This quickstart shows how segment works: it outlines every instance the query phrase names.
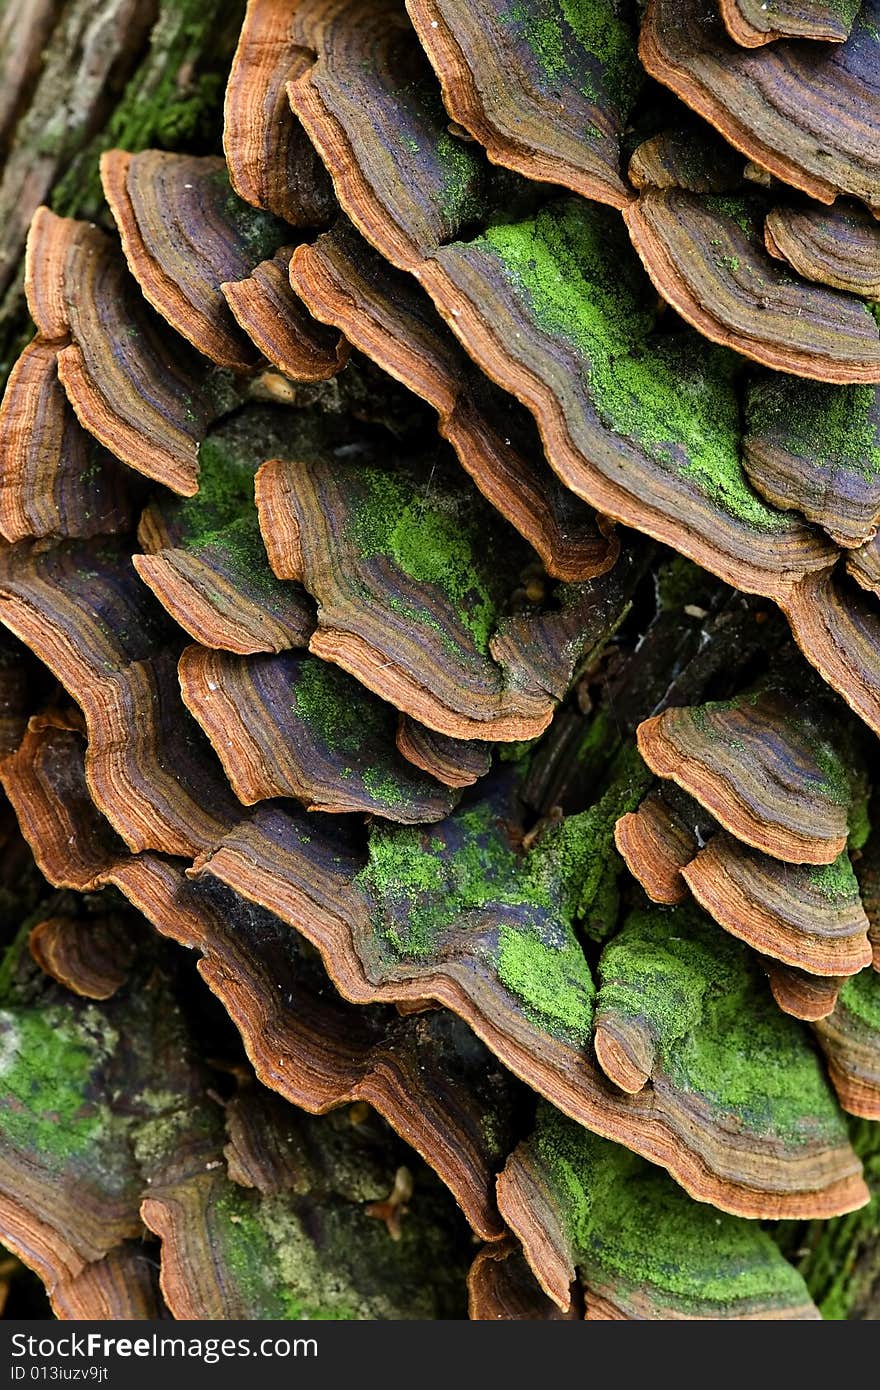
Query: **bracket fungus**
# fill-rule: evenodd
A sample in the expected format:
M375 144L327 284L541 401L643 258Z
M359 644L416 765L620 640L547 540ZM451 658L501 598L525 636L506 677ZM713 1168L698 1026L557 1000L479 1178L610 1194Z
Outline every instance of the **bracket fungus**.
M757 47L783 37L820 40L841 43L846 39L859 8L858 0L719 0L719 9L727 31L738 44L748 48Z
M649 74L670 87L685 103L719 129L726 139L763 169L824 203L832 203L839 193L849 194L880 209L880 170L877 151L877 2L866 0L860 7L846 42L829 46L781 41L751 52L738 48L725 31L719 18L700 0L649 0L641 31L639 56ZM813 132L822 130L821 144Z
M878 0L484 0L252 0L167 46L165 0L142 67L107 90L108 118L57 188L41 187L20 275L36 332L27 346L11 260L0 322L0 619L0 1067L0 1242L39 1275L58 1318L414 1318L740 1320L876 1316L877 1125L880 1120L880 858L876 742L880 729L880 372ZM42 7L9 23L12 105L0 98L0 151L13 178L34 120L26 75L56 62L61 30ZM171 80L187 94L158 123L142 104Z
M631 196L620 175L620 151L625 127L643 78L636 59L635 34L614 0L600 0L589 7L535 1L519 4L496 0L475 9L460 0L410 0L406 9L440 80L445 108L453 120L484 146L490 159L536 180L566 187L584 196L621 208Z
M766 688L726 701L702 706L671 708L640 725L638 735L639 750L654 772L675 781L739 839L769 855L791 863L830 864L843 852L851 826L855 795L845 750L833 723L823 725L821 709L798 708L783 689Z
M522 1240L525 1257L546 1294L563 1310L569 1307L571 1285L577 1281L583 1291L587 1319L817 1319L819 1315L800 1276L783 1259L778 1248L760 1227L733 1216L716 1216L708 1206L692 1202L664 1175L629 1152L586 1132L542 1104L533 1135L515 1150L498 1180L499 1204L510 1227Z
M94 226L59 217L44 207L34 217L28 241L27 280L29 305L42 337L57 344L57 373L79 421L97 440L130 467L186 495L197 490L197 447L212 412L195 358L179 342L169 358L169 342L161 325L126 272L123 259L108 238Z

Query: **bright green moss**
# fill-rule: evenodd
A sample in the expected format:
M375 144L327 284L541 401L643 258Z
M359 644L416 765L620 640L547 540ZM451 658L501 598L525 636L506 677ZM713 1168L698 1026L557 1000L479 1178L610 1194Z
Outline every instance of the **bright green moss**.
M443 823L443 834L430 834L411 827L375 827L371 833L368 864L356 879L376 905L376 919L388 944L396 953L408 957L425 957L433 954L445 929L465 911L521 900L516 891L517 859L498 828L492 807L483 802L475 808L454 814Z
M877 410L875 387L859 385L835 385L792 378L779 374L768 374L753 381L747 393L746 416L747 430L754 436L778 441L787 452L804 461L811 471L825 467L848 471L868 481L880 477L880 414Z
M758 965L746 947L719 929L696 908L635 912L604 951L599 964L600 986L599 1007L612 1009L636 1019L645 1019L655 1037L660 1066L679 1090L704 1096L715 1111L727 1113L759 1134L796 1142L818 1135L829 1142L840 1142L846 1131L817 1054L801 1024L779 1011Z
M566 341L584 360L584 372L601 419L608 428L635 441L664 469L689 480L720 509L760 531L775 531L791 525L784 515L768 507L752 489L741 466L739 405L735 379L741 367L736 355L688 334L651 339L656 298L614 214L581 201L566 200L546 207L530 221L492 227L475 244L499 262L506 279L527 302L540 329Z
M304 657L299 666L292 694L294 710L331 750L340 754L355 754L362 748L365 737L392 731L394 717L382 704L374 700L349 676L337 668L316 658Z
M581 948L573 938L565 941L564 946L548 945L536 934L501 926L497 964L499 978L524 1003L528 1017L555 1035L562 1032L585 1044L591 1036L595 987Z
M314 1320L351 1319L354 1315L341 1295L328 1307L322 1307L311 1301L302 1287L315 1260L292 1214L285 1213L286 1219L272 1221L255 1195L229 1183L212 1208L211 1243L221 1248L224 1265L229 1269L241 1308L240 1316L257 1319ZM292 1288L290 1282L291 1272L299 1276Z
M292 692L292 709L326 747L331 755L356 765L341 768L340 776L354 776L356 767L365 788L379 806L409 806L416 791L433 789L436 785L408 765L395 769L394 736L396 717L391 707L369 693L345 672L316 658L305 656L299 664ZM384 761L372 765L367 759L371 743L377 743L386 756Z
M243 18L244 0L161 0L145 57L128 82L104 130L82 151L77 151L52 191L52 208L62 216L95 216L103 202L98 163L101 151L115 147L134 152L148 148L175 150L214 144L221 121L226 75ZM68 130L62 109L57 130L48 132L58 149L67 146L81 132Z
M498 617L501 597L498 585L490 582L482 560L487 547L486 517L476 498L441 487L432 492L428 483L422 496L415 494L412 482L406 476L362 468L359 475L366 492L356 511L354 522L356 541L365 556L385 554L411 579L435 587L447 601L481 653L486 653Z
M570 925L583 873L584 852L573 832L569 842L556 831L548 833L549 844L521 857L509 845L499 818L505 813L487 801L455 814L429 832L408 828L376 828L371 834L368 864L356 880L371 901L373 920L385 944L397 957L423 959L442 952L445 932L454 924L459 931L473 923L476 953L488 959L502 984L520 999L526 1015L553 1034L585 1042L589 1036L594 988L589 968Z
M515 0L506 16L517 28L535 55L539 67L548 83L556 85L563 80L571 81L588 100L608 105L619 119L624 119L631 109L643 79L637 58L634 36L628 24L618 15L621 7L612 0L552 0L539 6L526 0Z
M474 153L467 144L444 128L438 133L435 144L435 153L442 172L440 198L442 208L448 225L456 229L470 221L480 210L479 195L482 183L482 169Z
M853 800L854 771L848 760L843 757L840 750L820 735L817 730L817 736L812 746L813 756L823 776L817 790L835 805L850 807Z
M880 975L869 967L846 981L840 993L839 1000L842 1007L848 1010L868 1029L880 1033Z
M830 865L805 865L804 870L811 883L832 903L856 900L859 896L859 886L847 851L843 851Z
M625 748L619 756L608 788L598 802L582 813L566 817L543 836L529 856L524 871L524 880L533 896L548 898L555 893L564 918L569 922L582 915L592 903L599 886L610 865L623 867L614 845L614 827L619 817L638 806L653 778L633 744Z
M111 1120L105 1105L88 1101L92 1078L109 1054L98 1033L91 1035L62 1007L53 1006L38 1011L13 1008L0 1009L0 1112L5 1139L25 1152L35 1153L59 1167L66 1161L94 1153L96 1162Z
M637 1290L664 1306L706 1315L714 1306L721 1310L739 1303L757 1305L804 1304L808 1296L802 1278L783 1258L773 1241L756 1223L722 1213L710 1206L694 1201L666 1175L626 1149L598 1138L542 1103L531 1145L535 1147L556 1191L578 1267L587 1284L611 1285L625 1294Z

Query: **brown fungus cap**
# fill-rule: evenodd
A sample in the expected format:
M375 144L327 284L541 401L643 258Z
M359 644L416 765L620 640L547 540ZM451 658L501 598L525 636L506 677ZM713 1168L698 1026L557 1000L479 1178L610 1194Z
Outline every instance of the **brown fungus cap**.
M788 262L797 273L807 279L873 300L880 299L880 226L866 209L840 201L833 208L815 207L775 207L768 213L765 222L765 242L770 253Z
M134 555L131 560L139 576L178 625L202 646L244 655L306 645L314 626L313 607L299 585L266 585L263 574L246 571L232 548L224 546L222 534L214 537L206 546L196 547L186 544L187 537L180 535L162 499L151 505L142 516L137 538L147 553Z
M846 850L830 865L790 865L743 845L722 831L683 870L683 876L697 901L721 926L762 953L817 976L847 976L857 973L872 961L867 919L859 895L859 889Z
M748 381L745 398L744 468L757 491L776 507L798 510L821 527L842 547L858 546L872 538L880 515L880 386L834 386L816 382L794 381L779 374L759 373Z
M877 133L878 1L863 2L846 43L827 46L784 41L750 52L737 47L710 6L699 0L649 0L640 36L640 57L647 71L718 128L728 141L761 167L821 201L831 204L839 193L849 194L880 210L880 160Z
M72 537L111 533L129 529L132 523L131 475L81 427L58 379L57 360L63 340L46 340L41 334L24 350L11 371L0 408L0 451L4 460L0 489L0 533L7 542L43 536Z
M773 996L780 1009L793 1017L810 1022L827 1017L834 1010L840 990L844 982L841 978L816 976L768 958L764 963Z
M867 593L839 570L831 568L805 577L793 589L790 596L782 606L798 645L818 672L874 732L880 733L880 615L874 595Z
M30 930L28 941L30 953L42 970L57 982L81 997L102 1000L112 997L127 980L136 952L129 925L111 917L88 919L65 916L46 917Z
M263 260L245 279L222 283L221 289L235 319L266 359L297 384L324 381L333 377L346 365L350 350L345 338L312 317L290 283L290 263L295 247L281 247L271 259Z
M880 976L875 970L866 970L843 985L834 1012L815 1025L815 1030L827 1059L829 1075L844 1109L850 1113L871 1120L880 1120L880 981Z
M160 611L137 577L125 548L108 542L64 542L51 549L16 547L0 555L0 584L4 623L40 657L82 708L89 740L86 758L87 779L92 797L132 850L150 848L173 854L191 854L211 843L235 817L235 803L196 725L188 718L180 699L176 668L177 638L170 638Z
M213 156L200 157L149 150L134 154L112 149L101 157L102 184L118 228L129 269L154 309L211 361L240 373L256 366L260 356L235 323L219 286L225 281L245 279L262 257L255 247L274 249L284 230L270 217L261 228L257 214L237 201L230 189L224 160Z
M852 801L833 724L823 724L821 711L792 710L791 697L770 688L744 697L702 706L671 708L639 725L639 751L657 775L670 778L687 791L738 839L776 858L793 863L830 864L846 846Z
M670 803L661 786L651 791L636 811L627 813L618 820L615 829L615 844L631 874L635 877L653 902L672 905L686 901L688 889L681 872L697 853L698 846L693 829Z
M777 267L765 249L759 220L748 199L719 199L676 189L649 189L623 212L633 243L658 290L686 320L707 337L771 368L823 381L842 383L880 382L880 328L867 307L841 291L800 282Z
M513 1320L578 1320L582 1315L574 1296L569 1309L565 1312L544 1292L529 1268L519 1242L509 1237L504 1241L483 1247L476 1256L468 1275L469 1315L470 1320L504 1321Z
M477 739L465 740L453 739L422 726L407 715L400 715L396 734L396 743L399 751L407 760L445 785L456 789L472 785L488 772L491 762L491 745Z
M35 214L28 240L26 279L29 307L42 337L58 342L57 366L61 383L80 422L106 449L134 469L178 492L190 495L197 489L199 443L212 412L202 384L204 373L187 347L172 335L145 302L111 241L93 225L59 217L44 207Z
M326 173L308 139L290 113L285 84L303 61L292 31L290 3L286 0L249 0L226 89L224 115L224 149L230 180L238 196L253 206L275 214L294 226L318 226L333 214L334 200Z
M846 557L846 572L864 589L880 597L880 539L876 533L874 537L860 546L849 551Z
M619 546L609 528L563 486L544 462L542 445L525 410L489 382L459 346L426 295L414 282L389 266L349 225L342 223L312 244L297 249L291 264L291 282L318 319L337 325L357 348L437 410L440 431L485 497L537 551L549 575L568 580L584 579L603 572L613 564Z
M565 647L556 654L556 685L530 665L531 651L540 662L545 648L539 630L530 646L528 620L524 632L507 632L501 615L531 558L528 549L484 503L468 481L442 458L395 468L377 456L359 461L269 461L257 475L257 504L270 562L277 577L300 580L318 602L318 627L309 644L312 653L337 664L385 700L427 727L453 738L513 741L536 736L545 729L572 673ZM594 583L593 622L587 612L581 614L582 635L595 641L607 618L602 603L605 591L619 588L613 572ZM463 592L458 582L465 566L474 577Z
M611 0L595 0L588 24L571 24L559 8L530 0L514 6L507 0L491 0L476 7L464 0L408 0L407 10L440 81L445 108L454 121L484 145L490 160L536 180L566 187L586 197L622 207L631 195L620 175L620 150L624 129L642 78L636 60L634 33Z
M404 823L422 823L442 819L453 808L453 794L402 758L395 744L396 713L342 672L308 655L293 654L241 657L192 645L180 656L179 673L183 701L212 742L236 797L246 805L275 797L294 797L312 811L373 813Z
M557 1307L574 1315L582 1299L587 1319L680 1320L812 1320L820 1317L800 1276L786 1268L780 1252L766 1232L731 1216L721 1217L704 1206L692 1204L667 1176L632 1154L585 1131L540 1104L533 1134L516 1149L498 1179L499 1204L508 1224L521 1241L524 1255L537 1281ZM645 1249L645 1228L650 1230L649 1250Z
M859 0L718 0L720 12L727 31L738 44L748 48L758 47L781 38L809 39L840 43L846 40L859 7Z

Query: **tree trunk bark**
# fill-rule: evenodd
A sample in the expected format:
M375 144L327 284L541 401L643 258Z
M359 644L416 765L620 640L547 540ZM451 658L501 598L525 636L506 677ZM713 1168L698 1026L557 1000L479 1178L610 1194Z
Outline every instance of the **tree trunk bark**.
M224 81L242 19L244 0L52 0L6 0L0 12L0 224L0 386L31 332L23 295L23 253L29 223L36 208L46 202L61 214L99 220L103 204L97 162L102 151L115 145L131 150L152 147L208 152L219 149Z

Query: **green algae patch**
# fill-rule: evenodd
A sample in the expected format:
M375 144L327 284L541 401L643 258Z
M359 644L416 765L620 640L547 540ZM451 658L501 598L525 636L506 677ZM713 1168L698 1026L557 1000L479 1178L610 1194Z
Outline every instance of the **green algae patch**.
M789 528L791 519L767 505L751 487L740 461L740 411L737 382L743 366L736 355L689 332L665 336L655 335L656 297L615 214L581 201L567 200L546 206L535 217L513 224L491 226L471 247L488 254L526 306L540 331L564 343L582 364L584 381L604 427L634 442L665 471L689 481L713 504L741 523L765 533Z
M555 894L567 919L572 921L583 917L593 904L602 884L607 885L609 870L623 871L623 862L614 845L614 830L617 820L624 814L637 808L654 778L633 745L629 745L618 754L608 778L609 785L597 802L586 811L566 817L538 841L525 866L525 878L534 896L542 892L546 899Z
M283 1201L262 1199L227 1182L210 1211L210 1242L234 1281L236 1299L241 1309L239 1317L288 1320L348 1320L358 1316L347 1301L338 1273L322 1278L310 1244L296 1218ZM337 1285L329 1293L320 1286L331 1282Z
M845 1125L817 1053L803 1025L779 1011L753 953L693 908L635 912L604 950L599 965L598 1009L616 1016L623 1028L627 1020L648 1025L657 1046L655 1077L663 1076L682 1095L702 1099L721 1122L788 1143L846 1141Z
M451 956L466 958L500 984L534 1026L582 1046L591 1035L595 986L575 929L580 915L596 903L601 889L608 895L606 908L616 916L616 871L609 883L607 851L622 786L614 786L599 807L549 828L528 851L517 847L522 833L515 830L517 813L509 774L501 776L490 795L428 828L373 827L370 836L368 863L355 880L368 903L376 941L388 968L401 961L442 962Z
M880 479L880 414L875 386L838 385L768 374L750 382L746 399L746 426L748 433L759 439L770 439L803 462L809 472L830 467L850 473L868 481Z
M52 209L64 216L95 217L104 201L98 168L100 153L114 147L134 152L149 148L172 150L213 147L222 116L226 78L244 14L244 0L161 0L142 60L128 80L103 129L85 142L81 129L65 130L62 141L73 146L62 177L55 183L51 196Z
M395 745L397 714L393 708L366 690L353 678L339 668L311 656L297 658L290 691L291 713L307 729L320 757L323 748L334 765L334 774L342 782L361 783L380 815L414 810L421 799L433 800L442 789L399 754Z
M588 100L611 109L621 122L628 116L643 81L632 30L622 13L623 7L614 0L554 0L538 5L532 0L515 0L500 17L517 31L533 54L539 71L550 88L555 90L562 83L570 83Z
M516 577L516 565L526 554L523 544L514 539L508 556L503 545L495 546L491 567L486 560L491 536L501 541L498 518L489 511L476 492L438 479L434 486L430 475L420 487L410 475L363 467L358 474L360 494L352 519L353 540L363 557L385 556L409 579L426 586L424 612L404 593L400 601L412 611L405 614L418 622L431 621L432 590L437 591L482 655L488 654L489 642Z
M390 950L405 959L429 958L440 948L445 931L466 914L491 910L497 906L522 904L517 888L518 859L499 825L497 810L488 801L458 812L431 829L378 827L371 831L368 863L355 880L374 904L375 919Z
M37 1013L4 1007L0 1011L0 1110L5 1141L24 1152L35 1152L54 1167L61 1167L67 1160L92 1155L97 1161L110 1117L106 1105L93 1098L93 1075L109 1055L100 1040L59 1005Z
M528 1016L555 1034L561 1032L586 1045L591 1035L595 989L589 967L577 942L568 940L561 948L548 945L538 936L502 925L499 935L498 950L498 976L522 1002Z
M757 1223L723 1213L691 1198L666 1175L625 1148L593 1135L543 1103L539 1107L535 1132L526 1145L527 1160L549 1187L567 1238L571 1257L589 1294L594 1288L636 1317L647 1302L655 1318L665 1314L738 1317L750 1312L808 1306L809 1298L803 1278L783 1257L773 1240Z
M858 900L859 896L859 886L847 851L843 851L832 863L825 865L806 865L802 867L808 879L830 903L835 903Z
M880 1034L880 975L869 967L848 979L843 986L839 996L839 1005L853 1015L867 1030Z

